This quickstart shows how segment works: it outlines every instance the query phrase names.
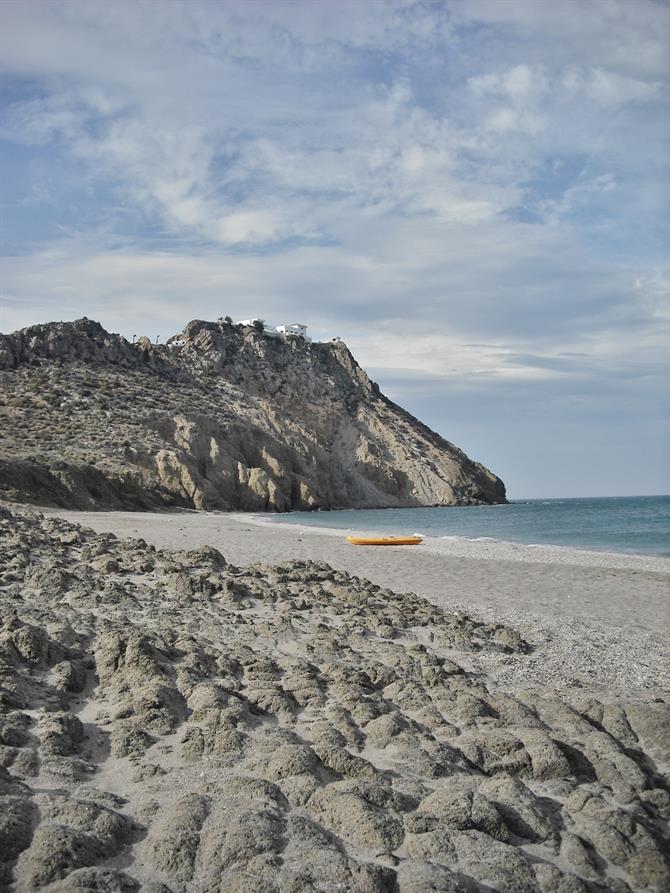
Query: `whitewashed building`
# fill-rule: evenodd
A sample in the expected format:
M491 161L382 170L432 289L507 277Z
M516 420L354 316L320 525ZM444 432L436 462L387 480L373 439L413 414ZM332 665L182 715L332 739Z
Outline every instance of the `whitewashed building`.
M308 342L313 341L307 334L307 325L300 323L283 324L275 326L260 318L252 318L250 319L242 320L237 323L239 325L251 327L261 324L265 335L272 337L302 337Z
M275 331L286 336L292 335L293 336L300 336L308 341L312 340L307 336L307 325L299 323L293 323L291 324L283 324L276 327Z

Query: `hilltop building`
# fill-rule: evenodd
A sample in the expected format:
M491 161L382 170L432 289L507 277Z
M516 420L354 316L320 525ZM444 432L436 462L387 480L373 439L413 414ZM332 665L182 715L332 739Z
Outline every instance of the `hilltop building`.
M300 323L283 324L275 326L267 323L264 319L258 318L252 318L245 320L238 321L238 325L253 327L260 323L263 327L264 333L274 338L278 335L285 337L291 336L304 338L308 342L313 341L307 334L307 325Z
M276 327L274 330L280 334L300 336L308 340L307 331L307 325L299 323L294 323L290 324L283 324Z

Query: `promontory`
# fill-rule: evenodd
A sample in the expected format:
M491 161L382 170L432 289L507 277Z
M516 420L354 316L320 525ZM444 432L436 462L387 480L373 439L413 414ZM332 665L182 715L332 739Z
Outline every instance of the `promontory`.
M36 325L0 337L0 496L11 501L76 508L146 509L164 506L223 510L268 511L505 503L505 486L497 476L383 395L340 340L320 342L263 330L260 326L194 320L162 346L141 338L132 343L118 334L110 334L98 322L85 319Z

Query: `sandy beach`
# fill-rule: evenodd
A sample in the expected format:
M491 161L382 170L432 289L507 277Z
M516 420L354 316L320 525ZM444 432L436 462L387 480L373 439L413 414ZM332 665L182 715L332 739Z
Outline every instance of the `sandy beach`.
M489 622L501 622L515 627L535 648L532 657L482 655L472 659L472 665L494 675L498 682L579 689L585 686L607 697L607 691L655 696L670 687L668 636L670 628L670 559L588 551L558 547L427 537L420 547L355 548L345 541L345 531L281 523L264 515L212 513L87 512L43 509L100 532L111 532L120 537L140 537L158 548L190 549L208 545L218 548L231 563L242 566L258 563L274 564L290 559L325 561L334 567L398 592L413 592L450 611L460 611Z
M662 623L667 619L668 568L661 560L448 539L412 548L355 548L340 533L281 525L264 517L199 513L87 513L55 510L39 513L15 506L0 511L0 889L17 893L485 893L663 893L670 879L667 850L670 807L667 682Z

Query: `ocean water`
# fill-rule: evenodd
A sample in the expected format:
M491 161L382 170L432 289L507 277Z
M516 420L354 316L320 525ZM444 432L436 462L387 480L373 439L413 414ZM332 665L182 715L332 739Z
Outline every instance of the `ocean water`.
M555 545L589 550L664 556L670 556L670 496L650 496L513 501L509 505L299 512L276 516L277 523L296 523L310 526L335 528L369 533L396 534L420 533L426 536L494 540L525 544Z

